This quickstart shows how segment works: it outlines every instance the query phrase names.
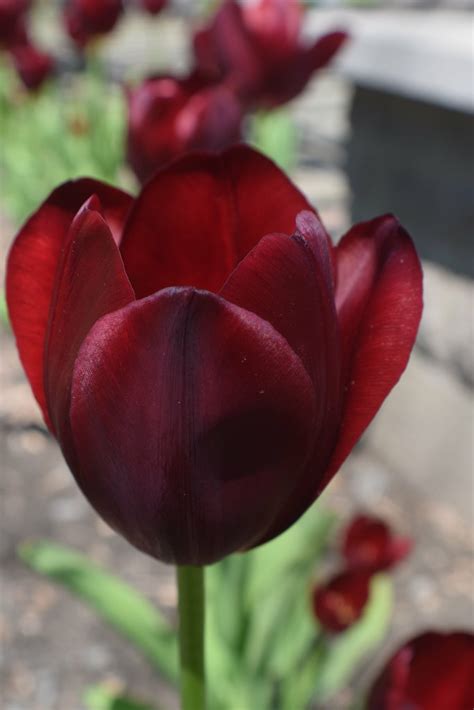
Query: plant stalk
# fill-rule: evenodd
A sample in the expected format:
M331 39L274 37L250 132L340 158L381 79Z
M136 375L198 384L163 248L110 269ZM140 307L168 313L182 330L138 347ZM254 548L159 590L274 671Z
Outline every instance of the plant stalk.
M177 569L178 591L179 626L180 668L181 694L181 710L205 710L206 705L205 692L204 634L205 617L204 604L204 567L180 566Z

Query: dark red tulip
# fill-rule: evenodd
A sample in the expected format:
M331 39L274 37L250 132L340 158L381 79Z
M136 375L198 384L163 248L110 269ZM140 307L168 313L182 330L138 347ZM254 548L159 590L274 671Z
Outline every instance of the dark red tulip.
M157 170L184 153L198 149L219 150L239 141L243 114L241 105L232 90L224 85L207 85L193 77L185 79L163 76L148 79L127 93L128 109L127 158L139 180L143 182L150 178Z
M377 518L364 515L359 515L354 518L345 532L343 541L342 550L347 564L352 568L363 568L372 570L373 572L382 570L392 567L404 558L410 551L412 547L412 541L407 538L393 536L385 522Z
M139 0L141 7L147 12L152 15L156 15L164 9L167 4L168 0Z
M332 633L338 633L343 631L359 620L362 615L369 597L372 572L365 570L346 570L334 576L329 582L315 588L313 595L313 609L316 617L323 628Z
M263 0L242 6L234 0L225 0L208 26L201 29L194 35L194 47L196 60L200 73L216 78L231 77L244 100L252 104L269 108L287 102L302 91L314 72L328 63L347 39L347 34L339 31L326 34L313 44L307 45L301 40L302 20L301 4L295 0Z
M474 634L466 632L442 633L436 632L426 632L403 645L394 655L387 664L376 681L369 695L367 710L471 710L474 706Z
M44 82L54 72L54 60L49 54L28 43L15 46L10 52L18 75L26 88L33 91L38 89Z
M66 28L70 36L79 47L83 47L94 37L108 33L113 29L123 11L123 4L122 0L68 0L65 6L64 15Z
M0 0L0 46L8 48L14 46L25 39L26 35L25 24L25 16L31 5L31 0Z
M137 198L93 180L70 182L58 187L18 233L8 258L7 303L22 362L49 428L56 437L81 488L103 518L137 547L160 559L181 564L205 564L275 537L297 520L329 482L403 372L413 345L422 309L420 264L410 237L393 217L385 216L353 227L335 248L305 197L271 161L248 147L237 146L219 155L191 153L155 175Z

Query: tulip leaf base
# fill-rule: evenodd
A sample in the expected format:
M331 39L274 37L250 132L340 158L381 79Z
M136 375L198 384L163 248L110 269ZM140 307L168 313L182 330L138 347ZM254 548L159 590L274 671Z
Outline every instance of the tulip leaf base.
M179 631L181 694L181 710L202 710L206 707L205 692L204 647L204 567L180 566L177 570L179 618Z
M355 669L382 639L387 627L392 607L392 586L386 574L374 577L367 609L359 622L332 639L317 627L311 611L311 587L325 557L336 523L335 516L318 505L309 510L300 521L278 539L244 554L236 554L206 568L205 625L206 710L229 710L229 698L236 708L256 708L262 710L305 710L315 698L327 705L333 695L348 684ZM152 605L136 591L90 562L78 553L50 542L43 541L22 546L19 554L29 566L72 591L141 651L162 676L179 686L178 651L180 646L178 634ZM204 708L203 614L204 610L203 569L194 567L179 568L181 632L183 708L195 710ZM100 686L87 690L85 705L90 710L163 710L153 698L136 701Z

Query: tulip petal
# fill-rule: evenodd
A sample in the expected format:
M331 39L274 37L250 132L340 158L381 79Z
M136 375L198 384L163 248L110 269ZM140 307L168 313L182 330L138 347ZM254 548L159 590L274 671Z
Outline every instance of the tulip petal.
M68 234L61 258L49 315L49 325L45 343L44 384L49 415L52 427L64 447L69 428L69 414L73 366L82 342L95 322L104 315L121 308L134 300L134 293L124 269L120 253L109 228L99 211L101 205L94 196L87 202L74 219Z
M58 262L64 241L73 218L81 206L92 194L96 194L101 201L106 219L117 239L133 200L128 194L95 180L81 179L63 184L54 191L26 223L17 235L9 254L6 285L6 294L10 318L22 362L35 396L49 425L43 382L43 352L49 312Z
M300 357L312 381L317 404L313 424L313 449L303 476L297 479L282 512L276 518L260 543L277 535L290 526L314 502L320 477L326 468L338 434L341 412L340 341L336 310L331 258L332 249L327 233L314 212L304 211L297 216L297 232L291 237L280 234L267 235L235 269L220 293L228 300L255 313L272 324L274 328L284 336L292 348Z
M75 474L79 484L98 512L136 547L160 559L180 564L208 564L252 542L276 514L304 463L311 440L311 424L314 404L310 380L299 358L267 322L213 294L189 288L169 288L108 315L96 323L81 348L74 370L71 421L79 464Z
M398 381L406 366L414 344L422 312L422 269L411 238L394 217L386 216L354 226L336 247L338 272L336 301L343 345L343 366L346 392L341 433L330 464L321 484L321 491L339 468L373 418L388 394Z
M213 291L219 290L232 269L264 235L276 231L292 232L297 212L311 208L306 199L274 163L249 147L237 146L219 155L196 154L185 157L159 173L145 186L131 213L121 247L126 269L138 298L142 298L168 286L192 286Z

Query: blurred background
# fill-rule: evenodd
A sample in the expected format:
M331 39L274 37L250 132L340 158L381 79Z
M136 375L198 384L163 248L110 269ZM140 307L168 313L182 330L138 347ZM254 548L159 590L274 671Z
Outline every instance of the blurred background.
M317 73L298 97L265 119L267 126L261 147L289 166L292 177L317 208L336 241L352 223L393 211L412 235L425 263L425 310L417 345L406 373L366 435L318 504L337 512L343 522L362 509L378 515L415 541L414 553L394 573L396 601L395 612L382 654L408 635L431 625L441 628L474 626L472 573L474 336L473 331L473 156L472 116L474 105L473 8L468 1L328 2L308 4L303 31L308 40L336 27L349 31L351 38L331 64ZM160 682L134 649L121 641L80 602L29 571L17 557L17 545L24 540L43 537L71 545L134 584L173 618L176 600L173 570L137 553L105 526L87 505L45 428L21 369L2 300L0 418L2 460L0 630L2 661L0 699L5 710L80 710L83 687L100 680L118 689L133 685L145 697L158 697L163 708L178 706L173 691ZM55 75L33 94L22 87L7 51L0 58L0 235L3 263L18 226L60 181L79 175L92 175L136 192L139 184L125 161L126 100L120 82L134 82L154 72L186 72L190 64L189 35L207 3L176 1L155 17L131 8L85 58L77 53L61 26L58 2L36 2L31 17L31 32L40 47L55 57ZM330 706L335 710L348 708L353 690L372 675L374 660Z

